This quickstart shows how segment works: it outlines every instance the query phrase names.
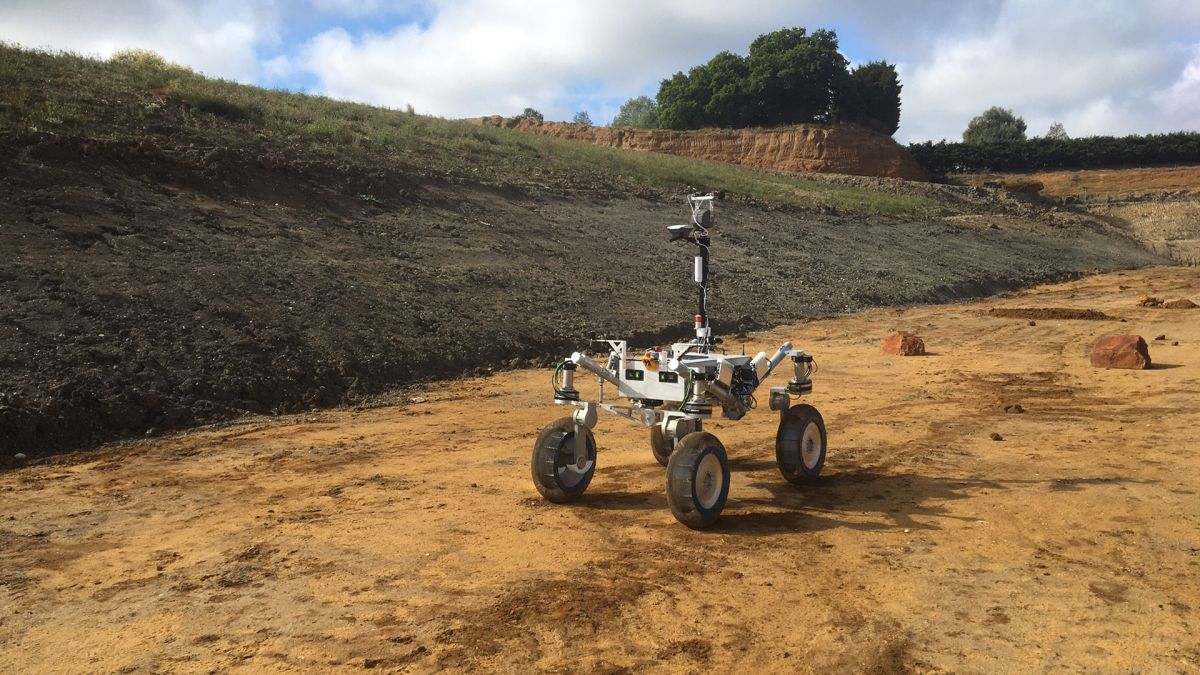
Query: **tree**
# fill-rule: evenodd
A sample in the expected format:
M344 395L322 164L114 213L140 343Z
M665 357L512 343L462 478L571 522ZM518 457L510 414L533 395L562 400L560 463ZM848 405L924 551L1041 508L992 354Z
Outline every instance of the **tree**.
M845 75L848 62L839 52L836 33L828 30L818 30L807 36L806 29L797 27L760 35L751 43L747 60L749 72L748 91L756 105L753 124L764 126L798 123L831 121L835 86Z
M695 129L704 126L706 121L705 107L711 95L706 86L707 76L702 65L691 69L688 74L679 72L670 78L662 81L657 97L658 123L662 128L673 129Z
M1011 110L993 106L971 120L963 134L963 143L974 145L993 143L1004 143L1025 141L1027 126L1023 118L1015 116Z
M664 128L693 129L708 126L731 127L766 126L811 122L829 122L837 119L835 98L855 82L847 70L848 62L838 51L837 37L833 31L819 30L809 35L805 28L789 28L761 35L752 42L745 58L727 51L719 53L707 63L663 80L658 93L659 124ZM865 106L873 106L893 92L897 99L895 115L898 119L898 83L893 68L885 64L863 71L862 95L844 96L844 103L854 100L855 117L867 118ZM885 128L892 114L882 111L878 116L868 118ZM892 75L891 90L877 88L875 84L888 84L887 71ZM867 76L875 76L880 82L871 82Z
M745 58L724 50L719 53L706 64L690 69L686 76L681 72L662 82L658 96L659 123L663 128L692 129L709 126L726 127L744 127L753 123L752 107L753 103L747 88L749 73Z
M659 127L658 108L656 101L646 96L640 96L629 100L621 106L617 114L612 121L611 126L616 127L649 128L655 128Z
M745 57L726 51L718 53L710 61L662 80L657 95L657 126L667 129L692 129L717 126L738 128L804 123L854 122L890 135L899 128L901 86L895 67L885 62L873 62L849 71L847 59L839 52L836 32L821 29L809 34L804 27L795 27L762 34L752 42Z
M544 116L538 111L530 107L526 107L522 113L516 116L516 119L523 120L528 120L540 122L544 122Z
M1046 136L1047 139L1058 140L1069 140L1070 138L1065 129L1064 125L1056 120L1050 126Z
M589 115L586 111L580 111L575 114L572 120L573 124L592 126L592 121Z
M899 126L901 104L900 99L901 86L895 66L880 60L857 67L835 89L835 117L837 121L856 123L889 136L894 134Z
M738 128L754 124L753 108L754 104L748 90L749 71L746 59L727 51L718 54L703 67L704 81L701 85L708 95L703 107L705 125L729 128Z

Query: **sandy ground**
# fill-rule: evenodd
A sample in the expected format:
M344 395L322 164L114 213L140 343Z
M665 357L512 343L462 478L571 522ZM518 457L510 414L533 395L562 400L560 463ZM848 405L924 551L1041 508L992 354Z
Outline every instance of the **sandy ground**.
M548 371L520 371L435 386L409 405L248 422L97 452L67 456L0 474L0 670L12 672L160 672L352 670L626 671L1015 671L1200 672L1200 311L1136 308L1139 293L1200 300L1200 270L1159 268L1094 277L978 303L876 311L751 335L747 352L792 338L819 358L813 402L827 418L830 450L822 483L800 490L782 481L773 463L774 414L763 407L741 422L709 424L731 452L734 486L718 527L698 533L676 524L665 504L663 470L652 460L644 429L607 416L596 429L600 468L583 502L563 507L542 502L528 478L530 446L541 427L563 412L550 403ZM1093 338L1118 331L1146 336L1156 367L1145 371L1096 371L1086 361ZM988 316L988 307L1094 308L1126 321L1028 320ZM893 328L918 331L933 354L905 359L880 354L877 338Z

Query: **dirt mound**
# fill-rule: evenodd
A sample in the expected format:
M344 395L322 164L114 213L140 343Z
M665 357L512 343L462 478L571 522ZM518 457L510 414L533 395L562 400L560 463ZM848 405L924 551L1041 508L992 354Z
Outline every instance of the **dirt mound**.
M964 185L981 186L987 183L997 183L1003 185L1017 185L1029 183L1038 183L1043 196L1062 197L1075 197L1087 200L1098 198L1121 198L1140 195L1172 193L1178 195L1197 194L1200 190L1200 166L1156 167L1113 169L1069 170L1042 172L1026 174L965 174L952 177L954 181Z
M1138 298L1137 305L1141 307L1171 309L1193 309L1200 308L1200 306L1189 299L1185 298L1181 298L1172 300L1163 300L1159 298L1143 294Z
M995 317L1040 320L1117 320L1117 318L1097 310L1062 308L996 308L989 310L988 314Z
M1183 298L1164 302L1162 307L1168 309L1196 309L1200 306L1189 299Z
M1026 177L1020 176L1015 176L994 180L987 180L976 183L968 183L975 187L986 187L996 189L1003 189L1011 192L1023 194L1039 194L1045 185L1040 181Z
M705 130L689 131L625 129L492 116L467 120L474 123L508 128L624 149L653 152L732 163L757 168L796 173L830 173L898 178L919 181L927 180L924 173L906 149L891 139L853 125L820 126L806 125L771 129Z

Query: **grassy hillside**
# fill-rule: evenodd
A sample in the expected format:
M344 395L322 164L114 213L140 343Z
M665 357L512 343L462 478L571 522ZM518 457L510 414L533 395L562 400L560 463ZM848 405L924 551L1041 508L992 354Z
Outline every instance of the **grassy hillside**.
M932 213L937 206L925 197L880 192L720 164L646 153L633 153L326 98L249 86L205 77L146 52L127 52L106 61L0 45L0 130L19 133L45 133L114 140L154 137L174 143L293 149L356 162L383 165L425 176L444 176L487 184L525 188L551 187L557 191L585 191L608 195L649 191L672 194L699 188L724 188L740 198L780 205L832 208L869 214L918 215Z

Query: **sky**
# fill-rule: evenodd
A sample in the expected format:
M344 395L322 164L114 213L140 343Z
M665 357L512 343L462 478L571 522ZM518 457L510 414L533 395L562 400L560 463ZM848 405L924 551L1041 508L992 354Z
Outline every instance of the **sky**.
M211 76L403 109L451 118L518 113L529 106L558 121L584 110L595 123L606 124L629 97L655 94L661 80L726 50L743 55L756 35L787 27L836 30L843 54L854 64L883 59L897 65L903 87L899 141L958 140L970 119L992 105L1010 108L1027 121L1030 135L1043 135L1056 120L1073 136L1141 134L1200 129L1200 0L927 0L923 2L876 0L743 0L608 0L599 3L557 0L0 0L0 41L107 58L120 49L144 48Z

